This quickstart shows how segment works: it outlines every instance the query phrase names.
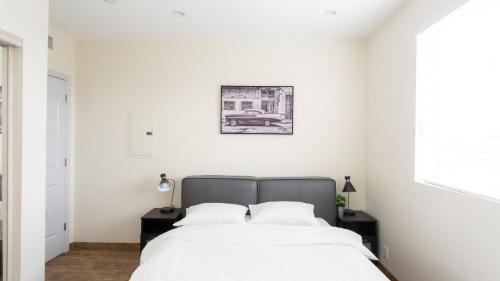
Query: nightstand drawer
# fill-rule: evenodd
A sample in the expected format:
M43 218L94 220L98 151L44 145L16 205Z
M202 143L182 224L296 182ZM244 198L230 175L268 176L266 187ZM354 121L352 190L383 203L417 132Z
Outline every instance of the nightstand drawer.
M359 234L363 236L367 235L368 236L376 236L377 234L377 224L375 223L366 223L352 222L343 222L341 226L343 228L348 229Z
M364 236L362 240L363 240L363 245L371 251L374 255L378 257L378 240L376 236L370 236L366 237Z
M140 239L141 250L151 241L155 238L162 234L141 234Z
M343 228L353 231L362 236L363 244L369 249L378 257L378 223L376 219L372 217L368 214L362 211L355 211L355 215L351 216L342 215L337 218L337 226Z
M152 240L156 237L166 232L175 228L173 225L181 217L182 211L181 209L176 209L171 212L166 213L162 212L160 208L153 209L141 218L141 233L140 237L141 243L141 251L148 242Z
M141 242L144 242L144 245L148 243L152 240L162 234L141 234Z
M142 223L142 233L155 234L161 234L166 232L174 228L175 227L171 224L175 223L173 222L162 220L150 220L146 223Z

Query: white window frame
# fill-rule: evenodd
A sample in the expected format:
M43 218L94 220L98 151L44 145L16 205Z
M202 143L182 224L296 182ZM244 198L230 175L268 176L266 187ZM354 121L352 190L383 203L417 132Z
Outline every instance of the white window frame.
M419 121L417 116L417 112L415 112L415 154L413 171L414 173L414 181L419 184L421 184L435 188L441 189L454 192L466 196L476 198L489 201L495 203L500 204L500 198L491 197L480 193L473 192L466 190L454 187L441 183L426 179L418 173L419 165L418 161L421 161L421 157L419 156L418 137L419 124L417 122ZM453 13L458 9L470 2L465 3L459 3L456 5L443 10L439 13L431 20L419 28L418 35ZM418 78L417 76L416 85L417 87L416 94L418 100ZM417 48L417 65L418 63L418 46Z

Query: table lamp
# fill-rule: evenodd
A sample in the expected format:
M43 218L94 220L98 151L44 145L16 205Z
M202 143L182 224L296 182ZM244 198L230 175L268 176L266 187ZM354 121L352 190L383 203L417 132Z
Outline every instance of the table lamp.
M169 207L164 207L160 209L161 214L162 213L169 213L174 211L175 209L173 206L173 199L175 191L175 181L172 179L167 179L166 174L163 173L160 175L161 179L158 185L158 191L163 192L167 192L171 190L172 190L171 198Z
M348 202L347 209L344 210L344 215L348 216L352 216L355 215L355 212L349 208L350 198L350 193L352 192L356 192L356 191L350 180L350 176L345 176L345 179L346 181L343 189L342 192L347 193L348 193L348 197L347 204Z

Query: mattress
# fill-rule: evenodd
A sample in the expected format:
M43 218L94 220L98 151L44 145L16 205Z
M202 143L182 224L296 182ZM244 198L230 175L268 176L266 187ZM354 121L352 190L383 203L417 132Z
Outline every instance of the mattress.
M373 264L369 259L377 259L363 244L360 236L348 230L329 226L305 226L259 225L247 223L236 225L202 225L184 226L170 231L152 240L142 251L140 265L132 275L130 281L189 281L202 280L225 281L300 281L306 280L379 281L388 280Z

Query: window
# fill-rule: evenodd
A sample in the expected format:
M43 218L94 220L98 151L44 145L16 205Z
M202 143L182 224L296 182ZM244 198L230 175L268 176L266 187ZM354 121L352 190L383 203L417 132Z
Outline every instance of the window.
M268 98L268 91L266 90L262 90L261 94L261 98Z
M263 110L265 112L272 113L274 110L274 103L271 101L267 101L263 100L262 102L261 100L261 110Z
M275 98L275 90L268 90L268 97L271 98Z
M415 173L417 181L496 199L500 199L500 36L500 0L472 0L430 27L417 36L417 93L416 116L416 165Z
M241 110L249 109L253 108L253 104L250 100L250 102L246 101L242 101L244 102L241 102Z
M261 93L261 98L275 98L275 90L273 89L269 89L267 90L262 90Z
M224 106L224 110L234 110L235 108L235 102L233 101L224 101L223 105L224 104L223 108Z

